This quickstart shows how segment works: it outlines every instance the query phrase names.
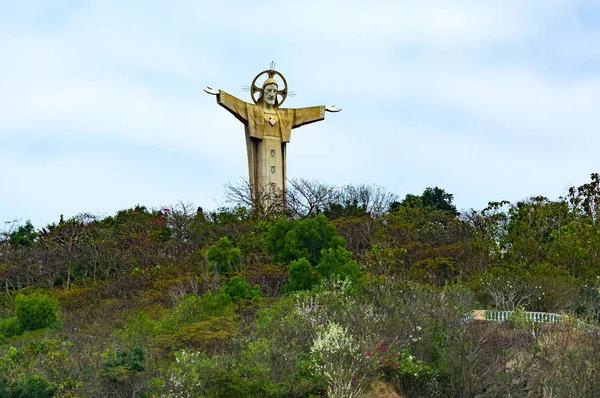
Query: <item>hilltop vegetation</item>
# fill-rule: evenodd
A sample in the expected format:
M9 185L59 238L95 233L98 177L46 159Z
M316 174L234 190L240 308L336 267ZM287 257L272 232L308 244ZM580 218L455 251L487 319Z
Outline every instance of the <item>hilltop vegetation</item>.
M256 204L243 187L230 187L229 193L236 206L206 213L186 203L154 210L139 205L105 218L82 214L37 229L28 221L3 233L0 243L0 397L370 397L375 383L384 382L403 396L473 397L498 396L600 396L600 344L597 331L600 306L600 177L593 173L589 183L571 189L566 197L555 200L537 196L517 203L492 202L483 210L456 211L452 195L437 187L400 199L378 187L332 187L315 182L291 181L286 208ZM569 314L568 323L552 325L531 324L518 316L506 323L464 321L464 315L475 309L523 310Z

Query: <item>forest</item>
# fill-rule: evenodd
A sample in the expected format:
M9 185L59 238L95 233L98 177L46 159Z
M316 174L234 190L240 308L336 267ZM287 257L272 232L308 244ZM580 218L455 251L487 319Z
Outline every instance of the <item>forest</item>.
M366 185L337 187L315 181L291 180L284 198L264 191L259 199L250 196L247 184L226 187L230 206L211 211L183 202L155 209L138 204L109 216L77 214L44 226L34 226L30 221L9 223L0 236L0 397L191 397L368 397L600 397L600 175L593 173L588 183L570 188L563 198L531 197L518 202L492 201L483 210L456 210L452 194L437 186L400 198L381 187ZM480 310L512 311L504 322L475 319L472 314ZM524 315L528 312L560 314L560 323L533 322Z

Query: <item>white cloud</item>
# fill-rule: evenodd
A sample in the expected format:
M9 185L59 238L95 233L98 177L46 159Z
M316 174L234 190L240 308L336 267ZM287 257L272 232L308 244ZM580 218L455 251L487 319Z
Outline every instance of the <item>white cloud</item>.
M600 94L600 75L590 67L582 74L579 69L600 58L597 48L598 26L584 29L578 22L578 3L558 0L538 1L531 0L494 2L472 1L283 1L209 2L185 1L167 5L149 2L87 2L77 8L70 3L19 5L0 16L0 52L7 55L0 68L0 138L71 136L123 146L151 147L201 159L203 165L215 165L213 170L181 170L181 177L166 184L178 199L211 202L222 195L222 185L246 175L246 156L242 125L221 108L201 88L210 84L242 97L240 86L245 85L274 58L298 97L288 99L286 107L336 103L345 109L341 114L328 115L326 121L294 131L288 154L290 177L303 177L341 184L349 182L378 183L402 194L437 185L455 193L456 202L476 207L485 200L518 199L537 192L549 195L562 190L566 181L583 181L597 166L595 152L600 140L592 131L599 121L595 107ZM127 207L139 202L163 202L172 198L153 191L154 178L143 167L162 160L139 155L137 166L122 154L78 157L69 152L63 159L46 152L47 164L35 158L4 153L2 163L4 170L17 170L37 183L35 187L16 179L9 182L29 198L47 189L55 193L57 201L19 200L17 195L3 193L0 201L11 205L5 212L52 214L66 202L75 211ZM50 182L56 176L68 176L75 171L74 181L86 181L81 193L67 195ZM105 175L120 172L114 191Z

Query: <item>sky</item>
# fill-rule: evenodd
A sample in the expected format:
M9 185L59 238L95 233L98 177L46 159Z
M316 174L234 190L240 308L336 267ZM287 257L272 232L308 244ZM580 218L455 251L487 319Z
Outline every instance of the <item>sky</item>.
M332 104L344 109L339 113L327 113L324 121L293 130L287 153L288 177L314 180L333 185L374 184L402 196L436 186L453 194L457 208L482 210L489 201L517 201L541 194L555 200L570 187L588 182L592 172L600 172L600 0L528 0L390 0L152 1L0 0L0 152L0 222L31 220L36 228L83 212L106 216L138 204L153 208L190 202L209 210L225 205L225 185L247 179L247 163L243 125L202 90L209 85L251 102L250 95L241 89L273 61L297 96L286 98L285 108Z

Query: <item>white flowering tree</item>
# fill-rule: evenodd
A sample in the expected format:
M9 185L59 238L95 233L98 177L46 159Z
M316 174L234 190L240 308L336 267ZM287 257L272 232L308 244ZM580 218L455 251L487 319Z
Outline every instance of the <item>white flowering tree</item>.
M324 377L327 383L327 392L329 398L351 398L358 397L363 393L364 381L359 372L364 359L359 342L349 333L347 329L334 322L330 322L318 331L310 351L312 362L311 371L315 377Z

